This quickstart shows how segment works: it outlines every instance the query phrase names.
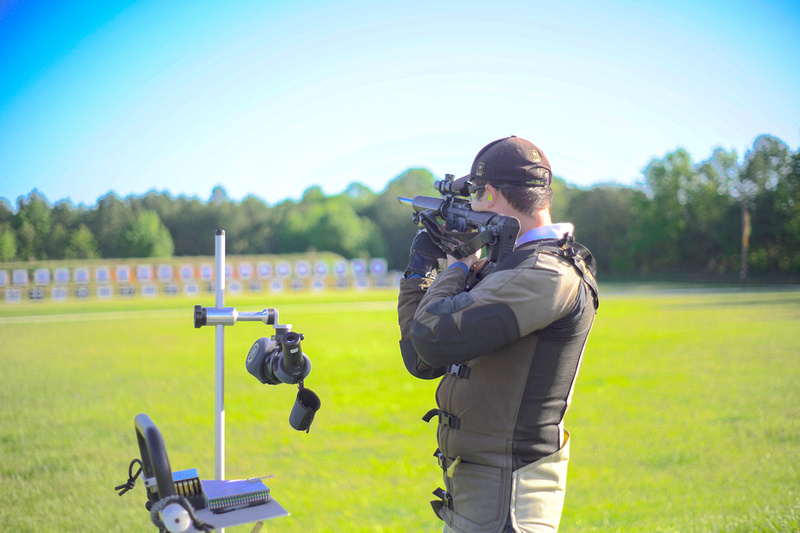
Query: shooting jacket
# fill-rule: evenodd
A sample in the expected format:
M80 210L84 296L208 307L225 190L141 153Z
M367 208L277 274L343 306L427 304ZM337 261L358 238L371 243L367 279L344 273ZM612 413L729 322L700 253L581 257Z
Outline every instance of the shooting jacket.
M467 274L461 267L443 270L432 282L430 278L401 279L398 309L403 360L411 375L424 379L441 378L436 394L437 407L423 418L437 421L438 461L443 470L445 488L434 492L441 499L430 503L447 525L446 530L475 533L504 531L510 513L513 520L548 523L557 529L563 502L569 436L562 427L597 306L597 289L590 252L577 243L548 239L526 243L507 256L470 290L466 290Z

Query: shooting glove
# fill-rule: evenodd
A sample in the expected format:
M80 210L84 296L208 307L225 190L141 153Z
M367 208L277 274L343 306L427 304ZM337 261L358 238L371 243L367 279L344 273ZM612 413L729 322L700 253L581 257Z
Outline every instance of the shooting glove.
M406 279L412 274L418 274L425 278L437 265L439 259L444 259L446 254L432 241L430 236L427 231L423 228L417 234L410 248L409 264L405 272Z

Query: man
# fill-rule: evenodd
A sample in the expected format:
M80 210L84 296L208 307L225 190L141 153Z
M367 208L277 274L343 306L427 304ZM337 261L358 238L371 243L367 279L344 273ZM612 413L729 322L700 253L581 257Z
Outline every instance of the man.
M436 456L443 471L444 487L434 493L441 499L431 502L438 516L445 521L444 532L533 532L557 530L563 505L569 449L569 434L562 426L598 302L593 260L588 250L572 240L572 224L552 224L549 209L552 197L550 163L541 151L529 142L514 136L492 142L477 154L468 177L472 209L516 217L521 224L515 250L496 264L482 264L476 255L458 260L447 255L447 269L435 274L442 253L423 229L412 244L408 270L401 282L398 306L402 354L409 373L423 379L442 378L436 393L437 407L423 418L438 421Z

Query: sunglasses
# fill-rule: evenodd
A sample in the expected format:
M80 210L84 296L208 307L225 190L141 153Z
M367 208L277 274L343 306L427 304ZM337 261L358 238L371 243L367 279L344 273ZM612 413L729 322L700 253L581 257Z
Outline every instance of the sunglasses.
M476 200L477 192L486 188L486 185L475 185L470 182L467 182L467 185L471 200ZM513 186L509 184L496 183L492 183L493 187L497 189L505 189Z
M468 188L471 200L475 200L478 192L485 189L485 185L474 185L470 183L469 182L468 187Z

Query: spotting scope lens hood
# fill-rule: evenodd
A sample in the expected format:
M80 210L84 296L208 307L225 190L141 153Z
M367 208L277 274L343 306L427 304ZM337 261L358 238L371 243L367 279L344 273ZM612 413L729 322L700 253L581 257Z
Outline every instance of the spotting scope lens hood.
M276 343L271 339L266 337L262 337L253 344L248 353L246 361L246 367L249 373L255 377L263 384L279 384L280 382L274 374L268 370L271 356L276 350Z
M300 342L304 335L292 332L283 335L280 343L266 337L262 337L255 342L248 353L246 361L246 367L249 373L258 379L261 383L274 385L282 383L291 384L297 384L304 380L309 374L311 370L311 360L301 351Z

